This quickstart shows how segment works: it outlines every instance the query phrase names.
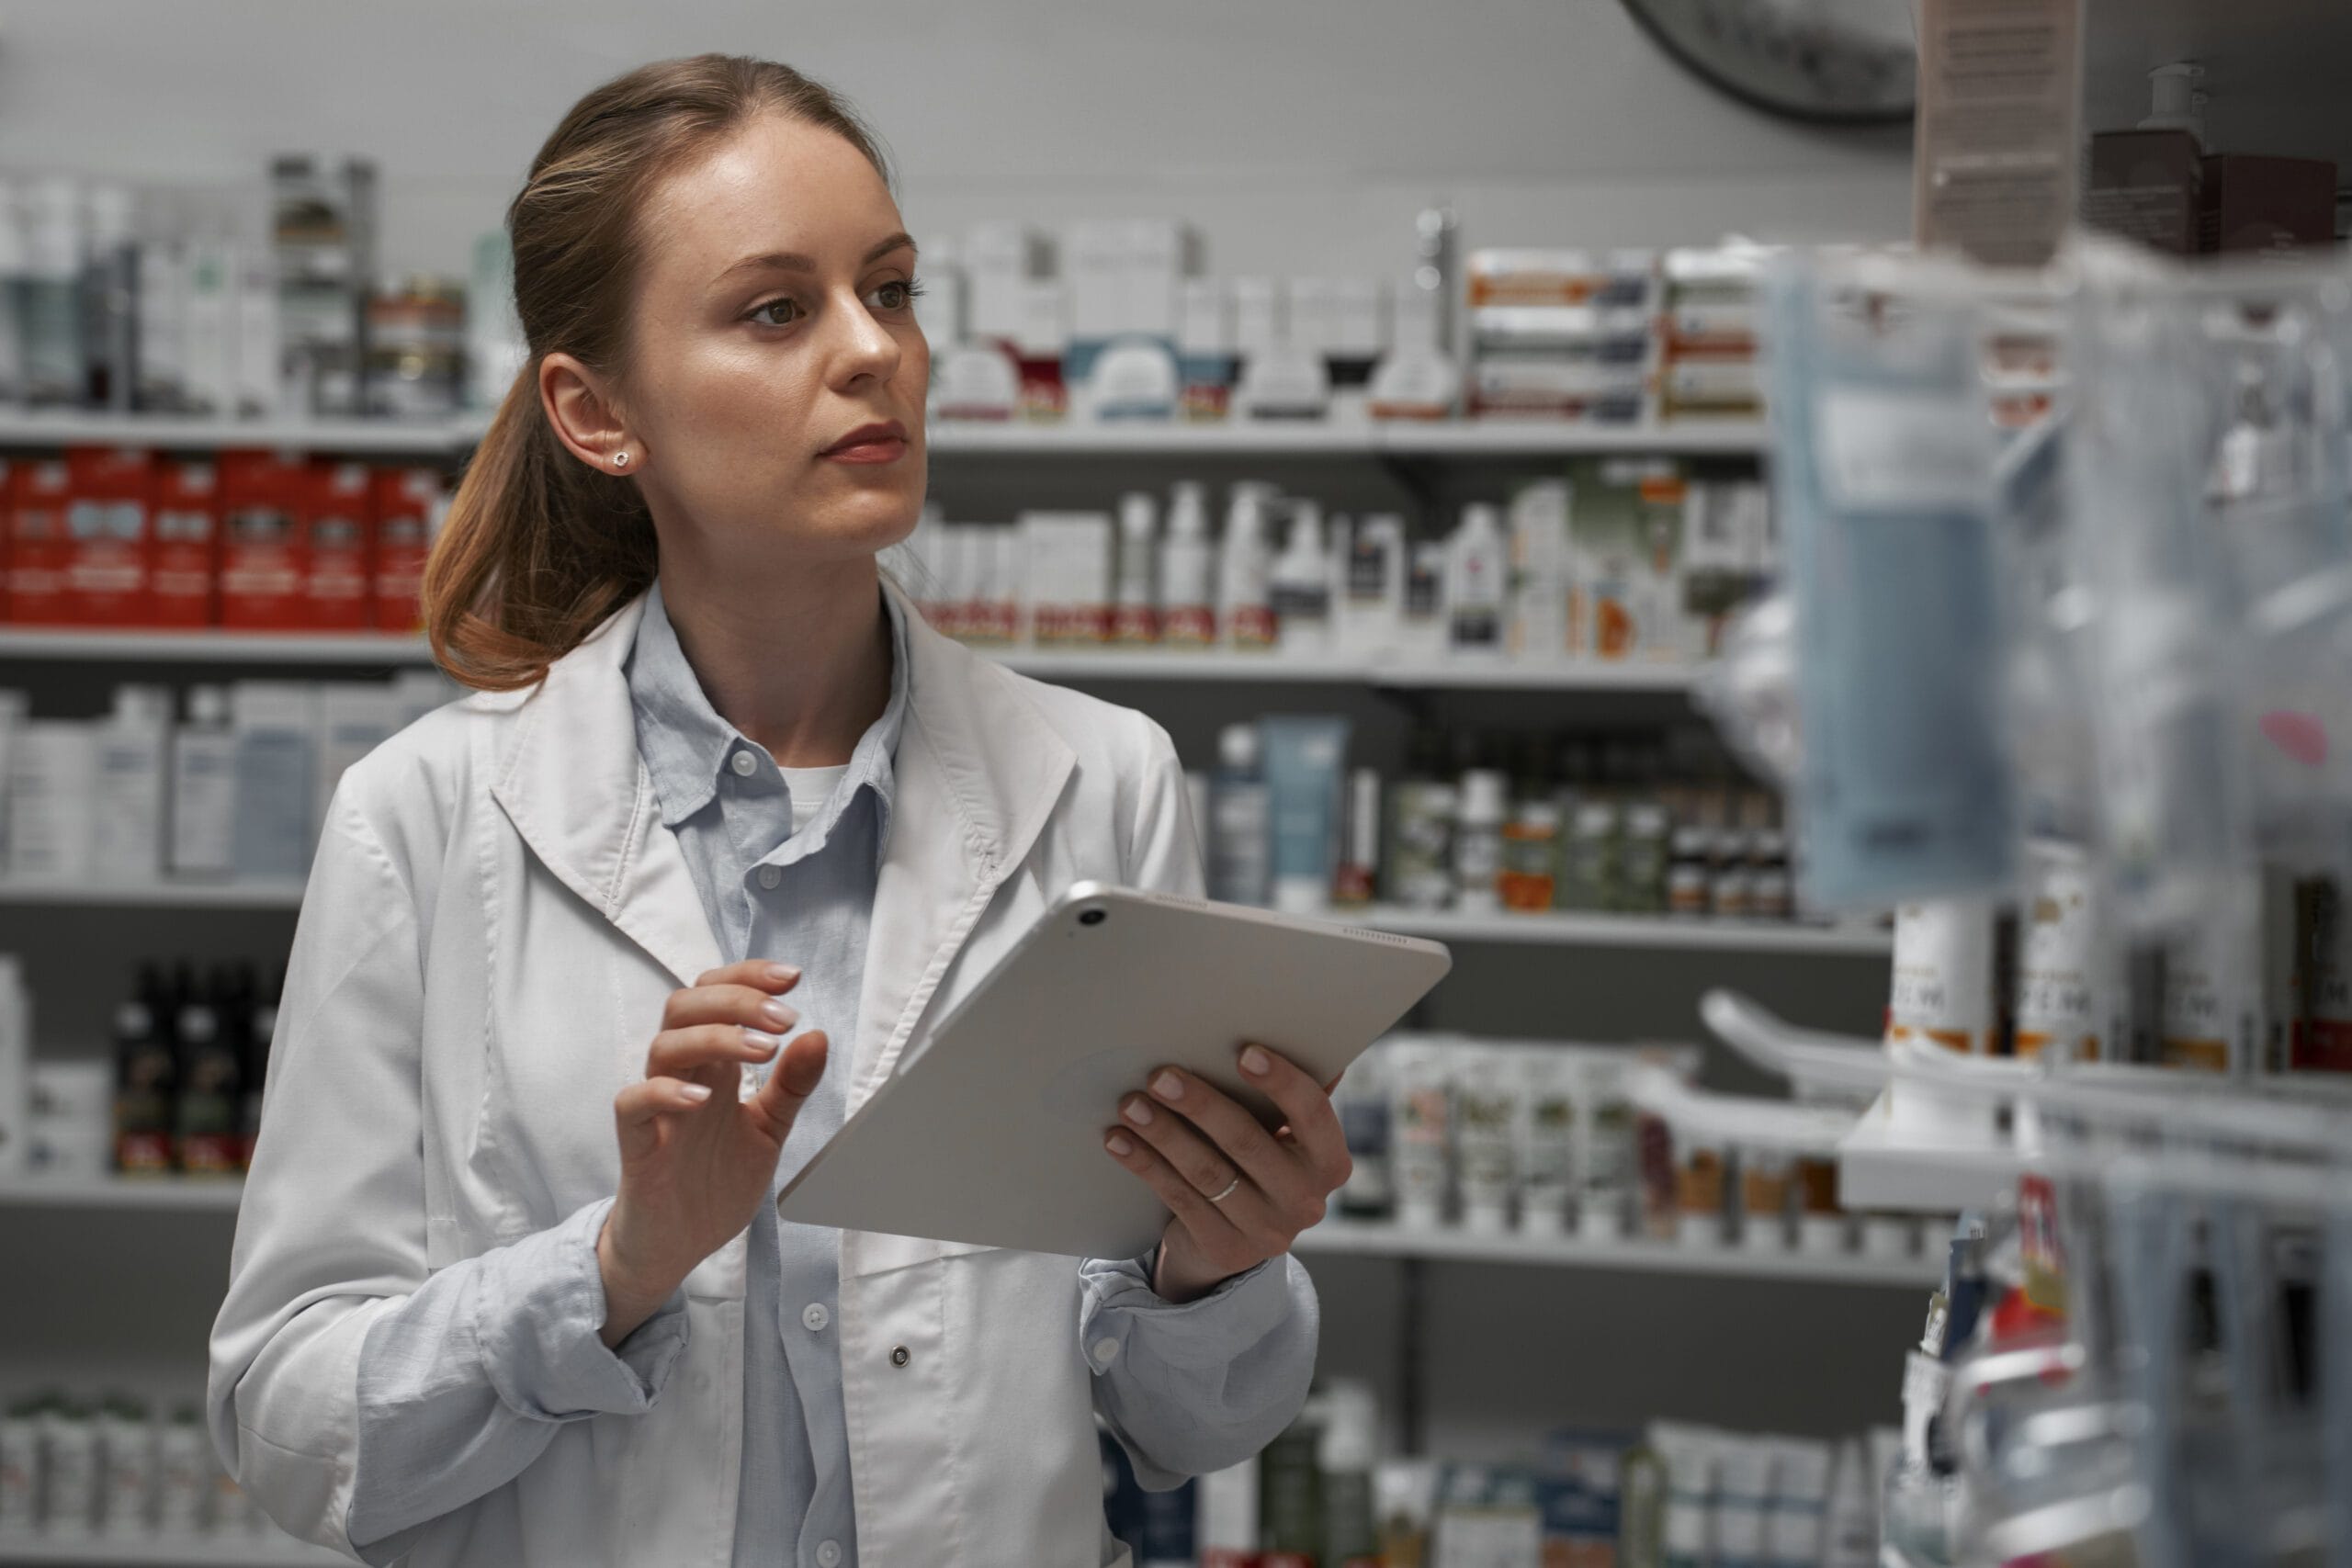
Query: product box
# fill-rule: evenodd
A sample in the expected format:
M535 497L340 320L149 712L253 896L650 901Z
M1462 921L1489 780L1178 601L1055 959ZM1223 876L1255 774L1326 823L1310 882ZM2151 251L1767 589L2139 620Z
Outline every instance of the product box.
M68 463L62 458L38 458L12 463L9 473L8 558L8 619L20 624L59 626L71 623L66 578L73 550L66 520L72 488Z
M91 879L96 833L94 808L97 773L97 727L85 721L41 720L19 724L12 736L6 755L5 811L7 874L13 879L51 886L78 886Z
M383 468L373 475L375 525L374 626L380 631L410 634L421 628L420 595L423 573L443 494L441 475L428 468Z
M1568 540L1572 493L1566 480L1544 480L1526 485L1512 498L1509 516L1511 560L1507 594L1507 648L1513 660L1534 661L1558 660L1568 653L1569 592Z
M143 448L79 447L67 452L71 494L66 511L70 550L65 570L68 616L77 625L133 627L148 624L152 617L151 579L153 551L150 518L152 471L150 454Z
M1467 258L1468 302L1474 308L1493 305L1582 305L1603 291L1605 272L1592 254L1576 250L1509 248L1474 250Z
M1577 654L1609 660L1661 660L1681 658L1685 639L1681 635L1683 588L1682 539L1688 484L1680 466L1668 459L1598 459L1578 464L1572 471L1574 503L1570 529L1570 648Z
M308 574L299 518L310 468L299 457L261 450L231 450L220 455L223 514L220 584L220 625L244 629L282 631L308 625L305 589Z
M2201 247L2208 252L2258 252L2334 243L2337 171L2330 161L2232 153L2203 160L2199 213Z
M214 625L218 615L216 597L221 527L221 497L218 466L209 459L164 459L155 466L152 523L153 552L151 578L151 625L170 627L198 627Z
M369 468L359 463L322 461L312 464L303 478L301 501L298 516L303 568L302 626L322 630L361 630L372 625L374 515Z
M2187 130L2159 130L2101 133L2091 138L2087 188L2083 202L2084 224L2172 254L2194 254L2199 248L2205 162L2197 139Z
M966 261L969 282L969 333L973 340L1012 344L1022 335L1023 289L1040 269L1040 239L1018 222L996 221L975 225L967 236Z

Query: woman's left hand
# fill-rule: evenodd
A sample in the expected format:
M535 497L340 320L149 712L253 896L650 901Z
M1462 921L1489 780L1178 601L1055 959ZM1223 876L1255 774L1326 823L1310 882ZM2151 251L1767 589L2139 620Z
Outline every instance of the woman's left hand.
M1241 1073L1281 1109L1286 1123L1271 1134L1247 1108L1193 1074L1170 1066L1154 1073L1148 1094L1130 1095L1119 1107L1125 1124L1105 1134L1106 1151L1157 1193L1173 1215L1159 1247L1153 1290L1167 1301L1192 1301L1235 1275L1289 1250L1297 1233L1322 1220L1329 1195L1344 1184L1351 1169L1340 1122L1325 1088L1291 1062L1257 1045L1244 1045L1238 1057Z

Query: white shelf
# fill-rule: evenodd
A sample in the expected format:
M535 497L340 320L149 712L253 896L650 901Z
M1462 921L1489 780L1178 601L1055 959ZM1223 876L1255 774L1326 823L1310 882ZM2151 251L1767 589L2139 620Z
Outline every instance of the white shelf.
M1932 1288L1939 1267L1925 1258L1882 1259L1849 1254L1811 1254L1786 1248L1766 1250L1733 1246L1703 1247L1642 1239L1603 1241L1570 1236L1548 1236L1409 1228L1393 1223L1330 1218L1299 1235L1295 1250L1306 1254L1348 1254L1546 1267L1787 1280L1860 1286Z
M347 1563L347 1558L274 1530L266 1535L231 1534L198 1540L122 1539L0 1536L0 1563L56 1564L70 1563L115 1564L124 1568L309 1568Z
M2015 1148L2005 1144L1927 1144L1894 1134L1883 1100L1867 1111L1838 1146L1840 1205L1853 1211L1951 1213L1963 1210L1996 1208L2015 1193L2023 1165Z
M1761 421L1702 419L1663 423L1586 424L1534 419L1372 422L1361 419L1309 422L1121 423L931 422L926 436L933 454L1072 457L1139 455L1455 457L1637 454L1754 457L1762 454L1767 439ZM242 446L458 459L479 440L488 418L480 412L444 420L195 419L88 412L0 414L0 449L120 444L200 451Z
M1872 925L1815 926L1793 922L1556 912L1480 915L1419 911L1391 906L1376 906L1352 915L1354 923L1400 934L1446 941L1511 942L1580 947L1608 947L1874 956L1892 953L1892 934ZM1350 919L1349 911L1337 911L1334 918Z
M1768 1251L1734 1247L1699 1248L1645 1240L1600 1241L1577 1237L1477 1234L1457 1229L1430 1230L1334 1216L1299 1236L1299 1251L1576 1268L1813 1280L1827 1282L1914 1286L1931 1283L1932 1269L1925 1259L1877 1259L1848 1254L1818 1255L1783 1248ZM138 1179L107 1177L96 1181L0 1183L0 1207L96 1208L127 1211L235 1211L242 1192L241 1180L174 1177Z
M0 658L86 661L169 661L210 660L245 664L345 664L373 666L431 664L431 646L421 637L386 634L276 633L216 630L164 631L19 627L0 629Z
M92 1179L20 1178L0 1180L0 1208L97 1209L141 1212L215 1211L233 1213L241 1200L243 1183L242 1178L165 1175L134 1178L109 1175Z
M94 412L0 414L0 447L24 448L86 445L138 446L187 450L258 447L427 457L456 457L473 443L477 427L451 421L183 418Z
M0 881L0 908L17 907L141 908L228 909L290 909L299 908L305 887L299 882L102 884L50 885Z

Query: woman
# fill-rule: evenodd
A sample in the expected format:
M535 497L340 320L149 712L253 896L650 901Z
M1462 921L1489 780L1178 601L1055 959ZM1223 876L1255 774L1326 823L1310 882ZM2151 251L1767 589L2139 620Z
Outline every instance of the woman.
M1315 1356L1315 1297L1287 1248L1347 1169L1329 1099L1291 1065L1251 1047L1238 1063L1290 1115L1275 1136L1202 1080L1168 1071L1105 1113L1105 1156L1159 1194L1175 1216L1152 1258L1091 1263L783 1224L770 1201L927 1024L954 1005L1067 885L1084 877L1197 892L1197 852L1172 747L1142 716L1017 678L932 634L877 570L876 553L910 534L923 495L927 348L911 315L915 260L872 140L831 95L780 64L710 56L647 67L590 93L550 136L510 211L518 311L532 355L470 466L426 576L435 653L476 694L413 727L351 771L330 809L292 957L260 1136L212 1350L210 1422L232 1473L286 1529L371 1562L448 1564L1097 1564L1125 1561L1102 1530L1094 1415L1107 1419L1151 1484L1239 1461L1296 1414Z

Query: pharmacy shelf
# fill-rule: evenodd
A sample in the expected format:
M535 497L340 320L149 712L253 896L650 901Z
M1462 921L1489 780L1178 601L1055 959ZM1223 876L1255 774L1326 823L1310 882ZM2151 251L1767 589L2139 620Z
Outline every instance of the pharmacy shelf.
M224 909L292 909L300 907L304 888L300 882L152 883L111 885L102 883L52 884L0 881L0 908L17 907L147 908Z
M327 1550L274 1531L267 1535L230 1535L184 1540L148 1539L62 1538L51 1535L23 1537L0 1535L0 1563L56 1564L114 1564L120 1568L306 1568L347 1563L348 1560Z
M942 421L928 426L927 447L933 456L1093 457L1097 456L1495 457L1626 454L1756 457L1766 447L1766 426L1756 420L1710 420L1620 424L1583 424L1541 420L1223 422L1204 424L1143 422L1036 423ZM424 421L195 419L88 412L0 415L0 449L43 449L78 445L125 445L190 450L261 447L457 459L471 448L487 426L484 414Z
M136 446L185 450L259 447L390 456L456 457L476 439L472 427L449 421L339 420L254 420L170 417L96 412L13 413L0 418L0 448L32 449L86 445Z
M1679 694L1689 691L1696 671L1690 664L1578 662L1547 664L1403 662L1304 658L1269 653L1134 649L1078 651L1046 649L983 650L1016 671L1048 680L1354 684L1391 690L1431 689ZM398 666L431 664L431 647L419 637L383 635L0 627L0 660L140 662L205 661L248 664Z
M1924 1258L1888 1258L1808 1253L1783 1248L1767 1251L1738 1246L1701 1247L1639 1239L1604 1241L1579 1237L1476 1233L1332 1217L1299 1235L1295 1249L1303 1254L1363 1255L1438 1260L1811 1281L1826 1284L1919 1289L1934 1285L1938 1267Z
M237 632L218 630L146 631L132 629L80 630L23 627L0 629L0 658L70 661L209 661L246 664L400 666L430 664L431 648L422 637L396 635Z
M169 1175L126 1177L108 1174L97 1177L61 1178L22 1177L0 1179L0 1209L17 1208L184 1213L211 1211L233 1214L242 1198L242 1178Z
M1479 914L1422 911L1393 906L1375 906L1353 915L1354 923L1395 933L1452 942L1545 944L1573 947L1608 947L1881 957L1892 952L1892 933L1873 925L1849 924L1820 926L1794 922L1556 912Z

